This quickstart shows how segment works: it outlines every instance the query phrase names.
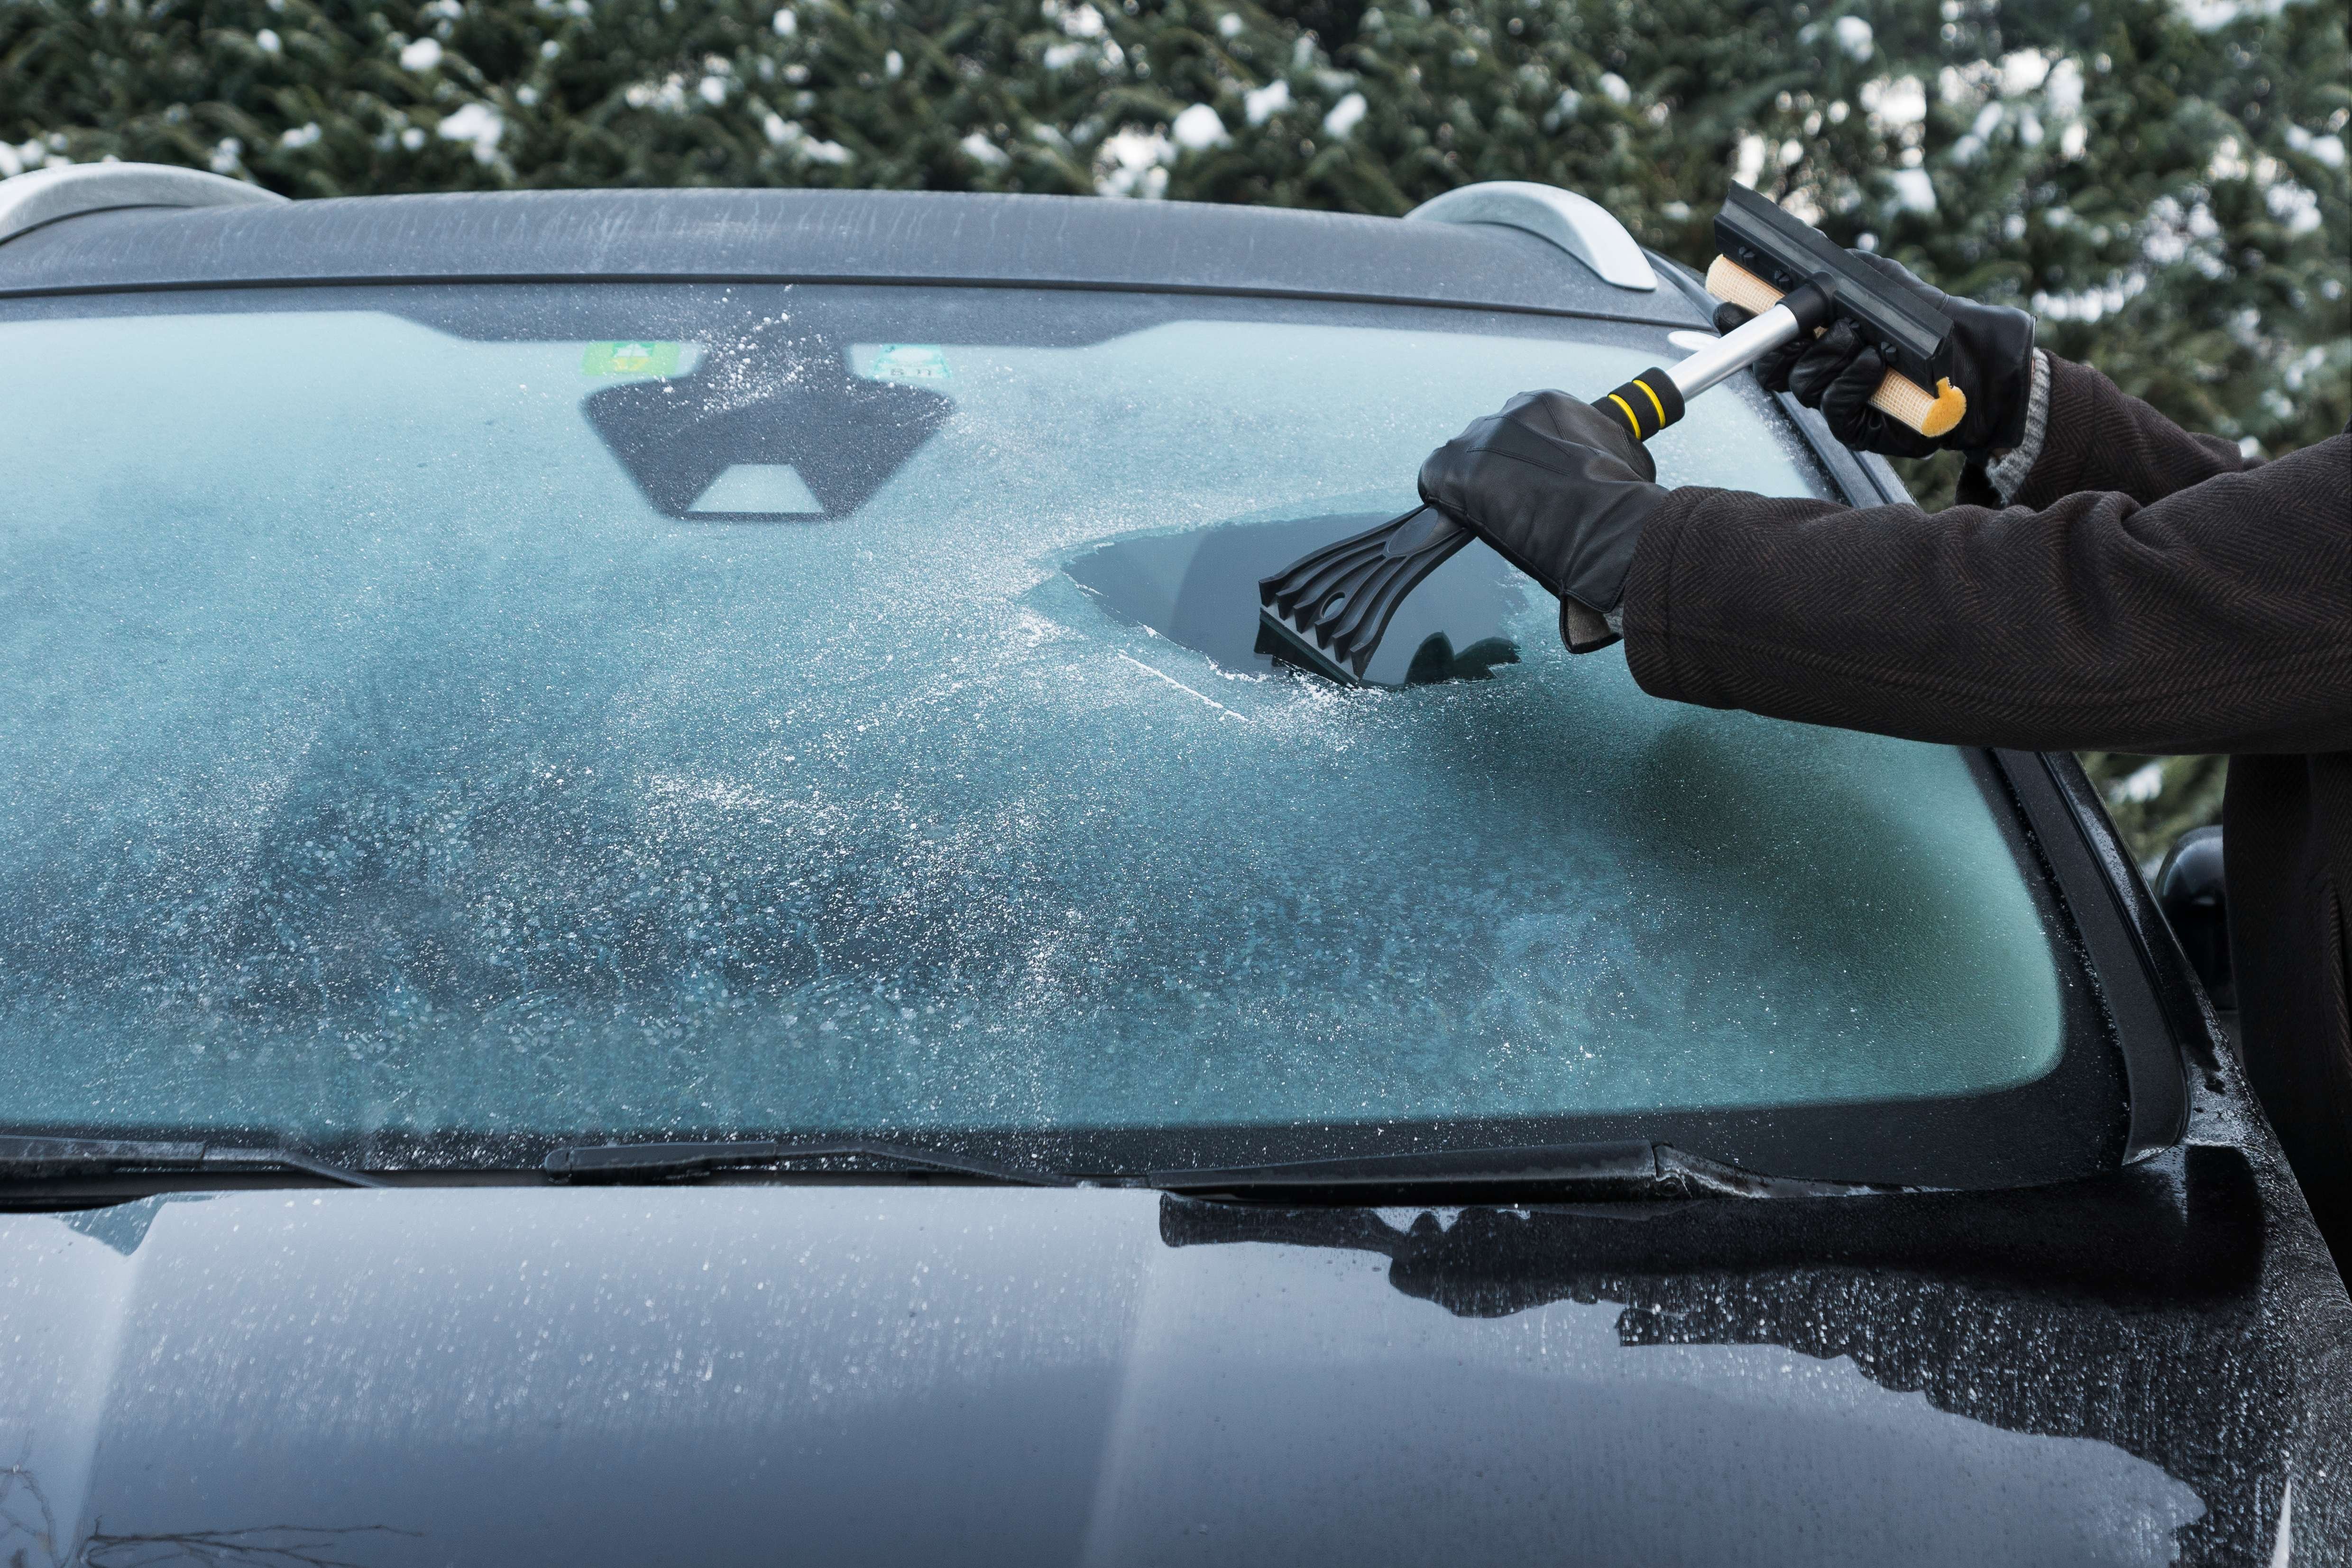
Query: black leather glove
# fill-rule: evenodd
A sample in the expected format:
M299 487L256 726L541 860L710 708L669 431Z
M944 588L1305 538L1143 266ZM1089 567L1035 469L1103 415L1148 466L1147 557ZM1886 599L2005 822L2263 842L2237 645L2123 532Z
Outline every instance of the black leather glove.
M1418 477L1422 497L1470 528L1562 601L1562 641L1582 653L1616 638L1572 633L1570 601L1589 611L1585 624L1619 605L1643 524L1669 492L1654 483L1654 463L1622 417L1554 390L1519 394L1498 413L1477 420L1426 458Z
M1950 380L1968 400L1968 410L1956 428L1938 439L1921 435L1868 405L1885 371L1885 363L1850 321L1837 320L1817 339L1801 339L1756 362L1755 372L1768 391L1794 392L1800 402L1821 410L1832 434L1849 447L1896 456L1921 457L1947 448L1979 454L2015 447L2023 437L2031 393L2034 321L2029 312L1977 303L1934 289L1892 259L1852 250L1849 257L1949 316L1954 323ZM1751 319L1748 311L1727 303L1715 311L1715 326L1726 332Z

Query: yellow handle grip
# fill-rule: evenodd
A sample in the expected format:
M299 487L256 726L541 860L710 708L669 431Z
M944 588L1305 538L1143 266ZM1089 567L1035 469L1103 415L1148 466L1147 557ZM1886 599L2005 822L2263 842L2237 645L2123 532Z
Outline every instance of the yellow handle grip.
M1939 379L1934 393L1891 369L1868 402L1890 418L1930 438L1944 436L1957 426L1968 409L1965 395L1946 379ZM1710 295L1760 316L1780 301L1783 292L1727 257L1718 256L1710 267L1705 282Z

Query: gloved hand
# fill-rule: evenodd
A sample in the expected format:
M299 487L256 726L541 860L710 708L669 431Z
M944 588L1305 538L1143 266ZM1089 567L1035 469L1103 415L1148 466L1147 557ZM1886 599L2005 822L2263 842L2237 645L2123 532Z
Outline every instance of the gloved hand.
M1477 420L1424 460L1419 478L1422 497L1467 527L1562 601L1562 637L1571 649L1584 653L1616 639L1605 630L1591 632L1599 615L1619 605L1643 524L1668 493L1655 483L1654 462L1621 417L1554 390L1518 394L1499 413Z
M1872 254L1850 250L1850 257L1953 319L1951 382L1968 398L1968 409L1957 427L1940 438L1929 438L1889 419L1867 402L1885 374L1885 363L1850 321L1837 320L1817 339L1801 339L1756 362L1755 372L1768 391L1793 392L1801 403L1820 408L1832 433L1847 446L1895 456L1919 457L1948 448L1979 454L2015 447L2023 437L2031 394L2034 322L2028 312L1958 298L1926 284L1896 262ZM1714 312L1717 329L1727 332L1750 319L1750 312L1727 303Z

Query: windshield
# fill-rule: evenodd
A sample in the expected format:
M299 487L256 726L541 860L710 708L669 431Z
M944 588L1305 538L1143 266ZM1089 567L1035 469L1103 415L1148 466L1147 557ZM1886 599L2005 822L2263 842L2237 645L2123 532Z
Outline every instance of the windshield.
M1277 668L1255 645L1255 577L1408 506L1426 451L1521 389L1596 393L1680 352L1658 327L1365 306L1004 289L509 286L230 293L22 307L0 323L0 414L15 455L0 535L0 1103L13 1129L263 1131L309 1145L898 1129L987 1134L1162 1133L1272 1158L1325 1131L1631 1118L1948 1101L2035 1082L2062 1056L2063 982L2046 922L1969 758L1957 751L1652 701L1618 653L1565 654L1550 600L1475 545L1407 604L1364 691ZM1663 483L1827 493L1779 410L1741 377L1654 444Z

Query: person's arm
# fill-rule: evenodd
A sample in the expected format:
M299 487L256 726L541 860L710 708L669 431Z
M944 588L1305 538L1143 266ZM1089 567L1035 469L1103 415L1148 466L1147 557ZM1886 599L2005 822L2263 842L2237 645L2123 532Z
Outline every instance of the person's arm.
M2100 463L2106 476L2153 488L2222 444L2148 434L2128 400L2099 378L2069 388L2089 411L2089 438L2044 452L2019 498L2049 497L2041 511L1958 507L1932 516L1908 507L1863 508L1691 487L1668 493L1644 520L1621 604L1628 662L1643 689L1663 697L1931 741L2030 748L2179 752L2312 752L2352 749L2352 436L2337 436L2246 473L2220 472L2145 506L2122 490L2063 494Z
M1834 437L1854 450L1915 458L1956 449L1966 458L1957 498L1969 505L2043 507L2078 490L2114 490L2145 504L2245 465L2233 443L2190 434L2089 369L2033 348L2033 319L2022 310L1947 295L1885 257L1849 251L1853 266L1875 274L1887 289L1948 320L1951 381L1968 400L1961 421L1945 434L1931 438L1893 421L1870 402L1888 367L1854 322L1840 319L1815 338L1799 339L1757 362L1754 370L1762 385L1819 410ZM1743 308L1726 303L1715 312L1717 330L1729 331L1750 318Z
M2248 465L2235 444L2221 438L2189 434L2139 399L2126 394L2096 371L2037 350L2024 433L2015 449L1984 465L1982 473L1991 494L1980 497L1964 491L1961 499L2042 508L2079 491L2116 491L2146 505L2220 475L2241 472Z

